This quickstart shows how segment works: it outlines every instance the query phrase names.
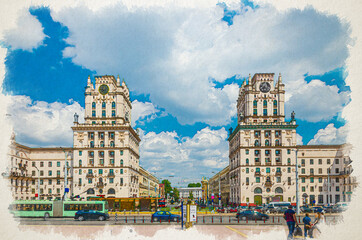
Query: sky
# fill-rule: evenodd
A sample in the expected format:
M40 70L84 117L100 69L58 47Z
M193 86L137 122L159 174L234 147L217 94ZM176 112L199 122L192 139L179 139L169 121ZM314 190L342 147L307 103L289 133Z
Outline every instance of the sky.
M239 87L246 76L261 72L281 73L286 87L286 120L292 111L296 112L298 144L341 144L345 142L348 131L348 125L342 116L342 110L350 101L350 88L344 83L348 73L345 66L349 47L353 42L348 24L342 21L336 16L319 12L311 7L281 11L268 4L260 5L247 1L230 3L216 3L197 6L162 5L134 6L119 2L97 7L80 3L72 6L35 5L21 9L18 19L1 37L1 46L7 49L3 92L11 97L8 115L12 122L17 141L28 146L72 146L72 132L73 116L76 111L82 120L84 108L84 89L88 76L103 75L120 75L129 86L133 106L132 115L132 127L140 129L141 145L140 164L158 177L169 178L174 185L184 186L191 182L199 182L202 176L210 177L228 165L228 129L236 126L236 103Z

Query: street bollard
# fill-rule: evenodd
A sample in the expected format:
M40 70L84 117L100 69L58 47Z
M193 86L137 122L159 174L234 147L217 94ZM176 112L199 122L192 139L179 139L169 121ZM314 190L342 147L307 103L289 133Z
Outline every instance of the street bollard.
M222 216L220 216L220 223L222 223Z
M274 222L274 215L273 217L273 224Z
M257 219L255 217L255 223L257 223Z
M198 223L198 217L196 217L196 223Z
M266 221L266 220L264 217L264 225Z
M143 217L143 224L144 222L144 215Z
M231 221L231 217L229 215L229 224Z
M300 219L300 215L299 218L299 223L301 223Z
M246 223L248 223L248 218L246 218Z
M153 223L153 218L151 216L151 223Z
M136 219L134 215L134 223L136 223Z
M203 216L203 223L205 223L205 216Z
M170 217L168 221L170 224Z
M280 223L280 219L278 215L278 223Z
M127 223L127 216L125 216L125 223Z
M240 219L238 216L238 224Z
M160 224L161 222L161 217L160 219Z
M213 215L212 217L212 224L213 222Z
M115 222L117 222L117 213L115 213Z

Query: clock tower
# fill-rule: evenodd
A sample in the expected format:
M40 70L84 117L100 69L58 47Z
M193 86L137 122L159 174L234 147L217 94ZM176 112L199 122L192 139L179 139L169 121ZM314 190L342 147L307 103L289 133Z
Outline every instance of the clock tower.
M295 172L296 130L297 126L293 115L292 120L286 123L284 110L285 94L284 86L280 73L276 82L274 80L274 73L258 73L244 81L240 88L237 103L238 124L233 132L232 130L229 137L230 194L231 202L238 203L248 203L259 204L266 203L272 200L277 201L283 201L295 202Z

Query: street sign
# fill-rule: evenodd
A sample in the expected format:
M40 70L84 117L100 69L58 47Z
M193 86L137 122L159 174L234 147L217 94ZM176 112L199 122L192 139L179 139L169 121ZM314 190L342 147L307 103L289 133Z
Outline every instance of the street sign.
M195 205L190 205L190 221L192 222L196 222L197 212L197 206Z
M35 197L38 197L38 194L36 192Z

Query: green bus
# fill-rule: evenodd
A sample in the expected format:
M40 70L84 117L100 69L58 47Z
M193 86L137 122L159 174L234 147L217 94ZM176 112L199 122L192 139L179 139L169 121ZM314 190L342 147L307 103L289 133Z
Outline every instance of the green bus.
M57 200L59 201L41 200L17 200L12 203L9 208L10 212L16 217L42 217L46 218L53 217L74 217L76 212L80 210L93 210L104 213L108 213L108 201L65 201Z

